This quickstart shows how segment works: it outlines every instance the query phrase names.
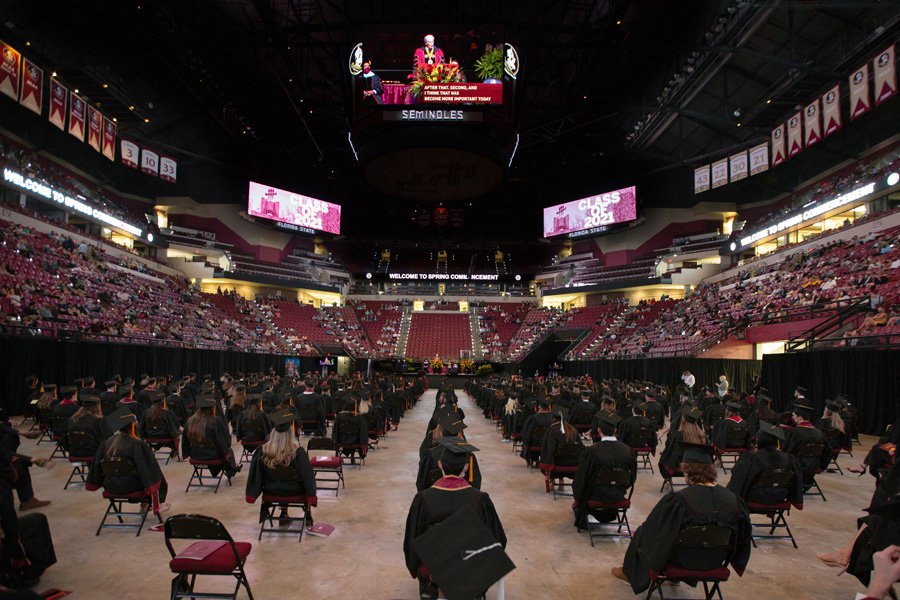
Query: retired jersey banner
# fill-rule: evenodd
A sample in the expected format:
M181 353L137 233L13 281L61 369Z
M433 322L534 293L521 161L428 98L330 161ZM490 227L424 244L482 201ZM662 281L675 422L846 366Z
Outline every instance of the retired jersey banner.
M788 132L787 136L788 146L788 157L793 156L803 150L802 137L802 132L801 113L798 112L788 120Z
M172 157L165 155L160 155L160 178L171 183L176 183L177 177L177 161Z
M43 70L27 59L23 59L22 79L20 104L33 111L38 114L42 114L43 83Z
M146 174L158 177L159 163L159 155L155 152L143 147L141 154L141 170Z
M695 169L694 176L695 194L704 192L710 189L710 165L705 165L705 166Z
M776 166L781 163L786 159L785 146L785 125L782 124L772 131L772 166Z
M86 104L83 99L76 94L72 92L70 104L68 132L83 142L84 140L86 112Z
M65 131L65 113L68 90L57 81L51 77L49 121L60 129Z
M868 62L855 72L849 77L850 89L850 118L852 120L864 114L870 110L869 88L868 77Z
M140 148L136 143L128 139L122 138L120 144L120 155L122 163L132 168L137 168Z
M804 125L804 146L807 147L817 142L822 138L820 120L819 97L805 108L803 115Z
M824 130L823 137L830 135L841 128L840 97L840 87L838 83L822 97L823 103L822 113L823 115L823 124Z
M895 46L893 44L875 59L874 70L875 92L875 100L876 106L897 93L897 86L895 70Z
M88 104L88 144L97 151L101 152L101 146L102 132L101 134L102 117L101 113L93 107Z
M749 170L748 165L748 157L747 152L741 152L741 153L733 155L729 158L730 168L730 182L735 182L748 177Z
M718 188L728 183L728 158L715 162L712 166L712 188Z
M20 63L21 57L20 53L5 43L0 40L0 51L2 51L2 63L0 63L0 91L17 101L19 97L19 81Z
M111 161L114 161L115 157L115 145L117 124L108 117L103 117L103 127L102 150L102 154Z
M750 175L755 175L768 170L769 164L768 143L765 142L750 149L749 153L750 163Z

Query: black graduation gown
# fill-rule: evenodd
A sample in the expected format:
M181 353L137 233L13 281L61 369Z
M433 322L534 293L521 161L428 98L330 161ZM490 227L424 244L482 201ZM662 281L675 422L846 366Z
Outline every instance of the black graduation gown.
M835 436L835 441L829 440L829 448L833 450L839 448L848 451L852 450L852 442L850 432L850 424L844 423L845 427L845 431ZM822 418L818 420L815 427L825 434L835 429L830 418Z
M116 406L121 399L121 397L117 392L109 391L104 391L99 395L101 410L104 414L110 414L116 410Z
M10 583L16 585L37 579L45 569L57 562L46 516L40 513L34 513L17 515L12 487L7 479L7 471L0 478L0 521L3 525L4 545L3 543L4 562L11 558L19 560L27 559L32 563L21 569L10 568L7 574L10 578Z
M866 528L861 531L855 540L847 570L851 574L858 578L863 585L868 585L871 573L874 568L873 554L891 545L900 545L900 522L886 519L878 515L870 515L858 520L859 527L865 524ZM876 507L892 501L900 499L900 461L897 461L883 477L878 480L869 507Z
M652 421L656 425L657 429L663 428L665 421L665 411L663 405L654 400L652 401L648 401L644 403L644 416Z
M116 405L115 410L126 408L132 412L137 418L140 421L143 414L146 409L144 405L137 402L131 399L121 399Z
M114 494L128 494L140 491L149 494L158 493L159 502L165 502L167 490L167 483L150 447L143 441L119 433L110 437L97 449L86 480L86 490L94 491L102 487L107 491ZM128 459L135 467L139 476L103 476L101 472L101 462L105 457L107 450L117 438L121 436L121 443L115 457Z
M617 439L628 445L633 445L630 439L631 435L637 431L640 427L645 426L649 427L651 432L651 438L650 443L651 453L655 455L657 444L658 446L658 438L654 422L647 418L639 415L635 415L619 423L616 434Z
M733 468L731 478L726 488L746 501L764 504L770 504L777 501L781 494L779 490L765 489L758 489L751 492L752 485L760 474L766 471L776 469L784 469L792 472L794 476L793 486L788 495L788 499L794 507L802 510L803 502L803 480L802 473L796 459L772 446L762 448L755 452L748 452L741 455Z
M359 445L363 456L367 455L368 441L367 424L363 416L358 414L354 415L351 411L343 411L336 414L334 423L332 429L332 439L336 442L342 444ZM360 432L354 437L349 437L340 433L339 430L341 423L348 422L357 423Z
M506 548L507 539L498 515L488 494L470 486L465 480L457 477L446 477L439 480L431 487L415 495L409 510L406 525L403 547L407 568L413 579L418 576L421 561L412 545L414 539L452 515L467 506L471 507L499 542Z
M213 416L212 425L207 427L205 433L206 439L212 442L213 448L199 445L196 441L190 439L188 435L188 427L184 428L182 435L182 455L195 460L206 461L223 460L225 466L224 470L226 477L231 478L241 469L235 464L234 455L230 447L231 437L228 431L228 426L224 419ZM210 473L216 477L221 469L217 466L210 466Z
M581 454L577 471L572 484L574 504L573 509L576 519L574 525L580 528L587 528L586 518L589 512L588 501L594 501L610 504L626 500L629 488L621 487L593 487L593 483L597 475L606 470L617 469L631 471L633 481L637 472L637 455L631 447L617 440L597 442ZM617 517L615 511L594 512L599 521L609 522Z
M75 402L63 401L52 407L51 412L51 418L56 419L61 418L67 421L77 412L79 407ZM60 427L54 426L51 420L51 431L53 436L64 437L66 430L65 424ZM65 441L63 441L63 446L65 446Z
M551 412L539 412L528 417L525 422L522 429L522 438L523 446L519 456L528 460L529 456L528 447L539 447L542 443L542 439L534 439L534 430L540 427L548 428L552 425L553 419Z
M591 439L596 440L600 439L602 436L599 429L599 425L601 418L604 414L615 414L614 410L605 409L601 409L595 413L591 421L590 434Z
M315 421L315 426L304 425L304 429L309 428L314 430L316 436L323 436L327 434L326 419L326 406L325 401L322 396L313 392L308 394L304 392L295 395L294 404L302 420Z
M736 545L730 564L738 575L742 575L751 554L751 530L749 513L742 499L720 486L691 485L677 492L669 493L659 501L642 525L634 533L633 538L626 551L623 569L635 593L640 593L648 589L650 584L650 571L659 573L667 562L669 553L679 532L688 526L714 525L728 527L736 532ZM689 564L683 566L690 568Z
M716 448L720 450L725 450L728 446L727 441L729 433L736 427L741 426L748 431L745 448L749 448L750 444L750 440L749 429L746 424L742 420L739 422L732 420L732 418L726 418L717 422L713 427L710 436L711 441Z
M421 492L429 487L426 483L429 475L432 470L440 468L438 464L444 447L439 444L434 446L424 453L420 459L416 483L417 491ZM480 490L482 479L476 454L469 454L472 460L471 467L464 477L464 478L472 487Z
M236 438L241 442L258 442L266 440L272 428L271 424L265 413L261 412L256 417L255 421L259 426L262 431L257 431L250 429L249 421L246 419L239 421L235 430ZM246 417L246 410L242 415Z
M93 442L89 444L67 447L69 454L73 457L93 457L98 447L112 434L104 418L97 416L88 414L83 416L77 421L70 417L66 424L66 434L77 432L82 432L91 434Z
M541 442L540 466L542 470L551 469L555 466L574 467L578 465L578 457L572 458L567 457L563 459L557 457L556 452L561 446L567 443L565 433L561 431L559 421L555 421L546 431ZM572 443L583 447L583 442L580 436L576 436Z
M581 401L573 404L573 405L569 410L567 419L571 424L586 425L590 425L596 412L595 406L590 401Z
M179 434L180 424L178 419L173 412L167 409L163 409L160 418L164 423L166 427L162 430L150 430L147 426L147 411L145 411L140 420L140 425L139 430L143 439L170 439L174 440L178 439Z
M302 448L297 448L295 455L289 464L300 474L301 482L275 479L269 476L268 470L263 463L262 448L258 448L254 453L251 462L246 487L245 498L247 503L254 503L263 494L283 497L298 496L306 496L311 506L317 505L315 476L307 452ZM261 505L260 510L259 522L262 523L266 519L267 511Z
M801 468L806 473L820 468L824 469L830 461L831 452L823 433L807 423L784 431L786 436L784 451L795 456L799 450L809 443L813 442L822 444L824 448L821 457L817 457L797 458Z

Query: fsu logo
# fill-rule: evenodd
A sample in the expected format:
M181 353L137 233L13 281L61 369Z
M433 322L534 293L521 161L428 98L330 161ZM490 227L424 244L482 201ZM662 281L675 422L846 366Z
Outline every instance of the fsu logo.
M774 131L774 136L776 139L780 139L782 136L782 130L779 128Z
M56 85L54 87L54 96L58 98L62 98L64 94L62 86Z
M112 133L113 130L112 123L107 122L105 125L105 130L106 128L107 133Z
M39 79L39 73L37 68L33 66L29 66L29 75L32 80L36 80Z
M878 62L878 66L883 68L887 65L890 59L890 54L889 52L885 52L879 57Z
M807 109L807 116L811 117L815 115L816 113L816 106L814 105L810 105Z
M855 85L859 85L863 80L863 73L861 69L854 74L853 78L853 82Z
M826 96L826 103L830 104L834 103L836 96L834 92L835 91L830 91Z
M4 47L3 51L3 55L4 61L11 64L16 61L16 56L14 52L11 48Z
M79 98L76 97L73 103L76 110L80 112L83 108L83 101Z
M790 121L790 127L793 128L797 127L798 123L798 120L796 116L794 117L792 117Z
M95 124L99 123L99 114L95 112L92 112L90 116L92 125L93 124Z

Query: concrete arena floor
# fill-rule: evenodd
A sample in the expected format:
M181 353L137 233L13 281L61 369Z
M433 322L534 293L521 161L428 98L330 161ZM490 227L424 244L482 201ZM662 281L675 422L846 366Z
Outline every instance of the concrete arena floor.
M309 599L342 598L417 599L417 586L404 567L402 543L406 515L415 490L418 450L434 405L434 391L429 391L368 458L362 470L346 466L346 487L336 499L333 492L320 492L314 519L337 527L328 539L305 535L299 544L295 535L266 535L257 543L258 506L244 502L245 472L234 478L234 486L183 492L190 474L189 464L172 462L162 467L169 484L170 514L197 513L218 517L237 541L253 541L247 569L252 591L258 600L289 597ZM578 534L572 524L571 498L546 495L539 471L530 472L460 389L460 404L467 416L467 439L482 450L478 455L486 491L494 501L509 540L507 551L518 568L505 579L506 598L577 600L588 598L634 599L631 588L610 576L610 567L620 565L628 540L601 539L591 548L586 533ZM74 591L73 598L137 600L168 598L171 578L163 533L105 529L98 538L94 534L106 505L99 492L87 492L79 485L62 489L71 469L65 460L53 470L31 468L36 496L53 502L46 508L59 561L46 572L36 591L57 588ZM855 535L855 521L870 499L875 480L846 473L820 475L820 484L829 500L809 499L803 511L793 511L787 519L801 548L795 550L788 541L764 541L754 550L744 578L734 576L722 586L725 597L730 599L776 597L818 599L852 598L863 587L853 578L822 565L813 554L842 548ZM629 518L636 529L659 499L660 477L640 470ZM50 456L51 446L24 439L20 452L38 457ZM854 449L855 458L841 455L842 468L857 464L875 439L863 436L863 445ZM686 586L668 587L666 594L676 598L696 597L696 591ZM210 577L203 586L230 590L232 579ZM488 599L496 598L496 585L488 592Z

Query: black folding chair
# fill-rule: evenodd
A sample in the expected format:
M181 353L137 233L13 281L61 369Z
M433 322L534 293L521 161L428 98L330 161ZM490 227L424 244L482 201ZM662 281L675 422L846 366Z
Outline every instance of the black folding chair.
M163 458L157 454L162 453L165 458L166 466L172 456L178 456L178 450L179 442L178 438L173 438L169 437L168 429L164 420L160 418L154 419L150 418L145 421L143 428L144 432L144 440L154 452L154 457L159 461ZM163 448L167 449L167 452L162 452Z
M191 487L215 487L214 494L218 491L223 476L225 471L226 461L221 459L211 460L196 460L189 457L189 463L193 469L191 477L185 491L186 494ZM201 442L197 441L191 441L191 448L203 448L216 453L218 450L212 440L207 438ZM213 475L210 467L219 467L219 471L218 475ZM204 483L204 477L215 481L215 483ZM232 486L230 477L226 477L228 486ZM199 483L194 483L195 478Z
M724 472L727 474L726 464L734 466L741 455L749 451L750 447L750 434L748 428L742 423L730 428L727 433L725 448L717 448L718 457ZM731 459L726 463L725 458L727 457Z
M338 444L329 437L314 437L309 440L307 448L318 488L324 490L334 490L337 496L340 488L345 488L345 481L342 467L344 459L338 455ZM312 455L313 451L322 451L333 452L335 455ZM331 474L335 477L320 478L319 474ZM321 486L320 482L329 484L329 486ZM332 482L335 487L329 487Z
M67 458L68 454L66 449L64 433L60 436L53 432L65 432L67 424L67 419L64 417L51 417L51 427L49 431L51 441L55 443L55 447L49 458L51 459L56 458L58 454L59 458Z
M152 506L152 497L142 490L126 494L116 494L104 490L102 496L110 502L95 535L98 537L102 528L112 528L137 529L136 537L140 535L144 524ZM109 476L122 477L131 477L139 481L140 475L131 461L127 459L118 457L110 457L102 460L100 464L101 474L104 478ZM131 516L140 517L140 522L136 524L126 524L122 518L124 516ZM125 504L136 504L140 506L137 512L129 512L122 510ZM111 516L115 516L119 523L106 524L106 519ZM161 518L157 512L157 519L162 522Z
M769 529L768 535L752 535L752 543L755 548L757 539L790 539L795 549L799 548L786 522L785 515L790 509L789 495L794 481L794 475L787 469L772 469L760 473L752 484L745 500L750 515L764 515L769 521L764 523L751 523L751 527ZM761 502L754 501L750 498L758 497L761 492L766 493L766 502ZM781 528L785 529L788 535L774 535L775 530Z
M735 550L736 536L733 530L721 526L708 525L688 527L679 532L665 565L658 574L651 573L651 584L645 600L650 599L654 592L658 593L660 600L664 600L663 583L688 583L692 585L703 582L706 600L710 600L716 595L722 600L720 583L727 580L731 574L728 565Z
M554 501L556 500L557 488L569 486L571 489L571 482L566 483L566 479L573 479L578 468L579 457L585 448L582 444L574 443L564 443L559 446L554 453L554 463L545 475L549 480ZM571 492L564 495L571 496Z
M66 459L73 465L73 469L68 478L63 490L66 490L73 481L73 479L78 478L77 483L84 484L90 467L94 460L94 454L82 456L73 456L70 452ZM68 448L82 448L92 446L96 447L97 443L92 433L87 432L71 432L66 435Z
M815 442L809 442L798 450L795 456L798 460L804 477L804 492L805 496L821 496L823 501L827 501L823 493L816 480L816 476L824 471L821 465L823 454L826 448L824 444ZM815 488L815 492L810 491Z
M356 464L360 470L365 463L365 452L362 446L358 443L342 443L338 441L337 444L338 449L336 453L347 453L351 464ZM356 422L343 421L337 424L339 438L352 439L359 439L360 427ZM357 463L357 454L359 461Z
M176 600L181 598L228 599L235 600L241 585L245 587L250 600L253 598L244 568L253 544L244 542L235 542L220 521L214 518L200 515L185 514L171 516L166 520L164 528L165 542L171 556L169 566L175 577L172 581L172 592L169 600ZM193 592L197 575L222 576L235 577L237 581L233 593L225 593ZM172 544L172 540L186 540L194 542L180 552L211 542L208 546L219 545L212 553L200 559L181 557Z
M253 454L257 448L265 444L265 431L258 421L254 419L241 422L240 427L242 437L238 440L242 447L240 462L250 462ZM255 433L254 437L264 438L257 441L248 441L244 439L248 433Z
M640 425L629 435L629 439L624 441L629 446L635 451L639 462L638 469L649 469L653 475L654 472L651 460L651 453L655 451L651 445L653 441L653 431L652 426L646 425Z
M634 490L634 479L630 470L618 469L608 469L597 473L591 487L593 491L597 487L619 490L624 488L629 490L626 498L618 502L610 503L588 500L588 514L596 518L601 512L616 511L616 520L607 522L599 521L595 523L587 522L587 528L592 548L594 544L594 536L603 537L624 537L631 538L632 534L627 517L627 511L631 505L631 496ZM592 526L601 527L616 527L616 533L594 533ZM621 533L624 526L626 533Z
M258 537L260 541L264 532L287 533L296 533L289 528L291 523L300 522L300 533L298 541L302 541L305 520L309 511L309 505L306 495L290 496L277 496L263 492L261 500L263 508L266 512L266 516L261 525ZM264 479L271 479L298 483L302 482L300 474L290 465L270 467L262 466ZM285 511L290 508L300 509L304 512L302 517L282 515L275 517L276 508ZM278 528L273 524L276 519L280 522ZM265 527L268 522L269 527Z

